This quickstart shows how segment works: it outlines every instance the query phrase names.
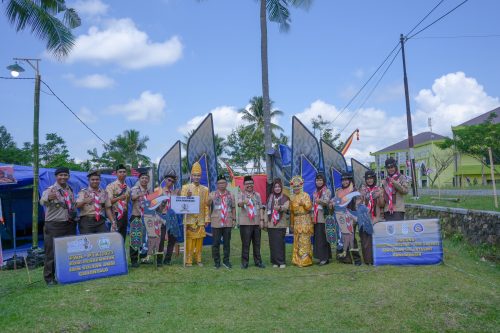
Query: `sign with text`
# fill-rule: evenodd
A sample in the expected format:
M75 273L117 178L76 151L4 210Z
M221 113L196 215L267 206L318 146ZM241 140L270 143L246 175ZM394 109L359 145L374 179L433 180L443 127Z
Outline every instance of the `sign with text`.
M171 196L171 206L172 210L174 210L176 214L198 214L200 207L199 201L200 203L200 196Z
M91 234L75 236L55 238L54 241L56 269L56 276L59 283L73 283L93 279L126 274L128 273L127 263L122 236L116 232Z
M374 224L373 242L374 266L388 265L425 265L438 264L443 261L443 253L442 242L439 223L439 219L426 219L422 220L386 221Z

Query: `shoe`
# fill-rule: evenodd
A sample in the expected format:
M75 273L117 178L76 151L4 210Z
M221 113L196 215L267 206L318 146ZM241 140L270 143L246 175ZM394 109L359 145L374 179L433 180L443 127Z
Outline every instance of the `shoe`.
M168 266L172 265L171 260L170 259L166 259L166 257L163 261L164 266L165 265L169 265Z
M274 268L278 268L279 266L275 264L274 263L272 267Z
M186 263L185 266L188 267L192 267L192 263Z
M256 263L256 267L261 268L265 268L265 266L262 262L257 264Z
M329 264L329 261L327 260L322 260L324 261L320 261L318 264L319 266L323 266Z
M138 268L140 266L138 262L134 262L134 264L133 262L131 266L134 268Z
M221 266L220 263L215 263L214 267L216 268L214 269L220 269Z
M279 268L283 269L286 268L286 265L284 264L280 265L279 264Z
M199 262L198 261L197 266L202 267L204 266L203 263Z
M48 287L52 287L58 284L57 283L55 280L54 280L50 280L46 282L46 283Z
M224 262L222 265L226 268L228 269L232 269L232 264L228 262Z
M360 262L355 262L354 265L356 266L360 266L363 264Z
M248 263L242 263L241 266L242 269L248 269Z

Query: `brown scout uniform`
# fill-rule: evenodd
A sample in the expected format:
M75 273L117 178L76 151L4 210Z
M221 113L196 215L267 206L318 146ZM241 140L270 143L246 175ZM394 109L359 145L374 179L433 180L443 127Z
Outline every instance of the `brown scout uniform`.
M79 230L81 234L105 232L107 231L105 224L105 214L106 208L111 208L111 202L106 191L100 188L96 191L89 187L80 190L77 198L76 203L85 203L85 205L80 208L80 213ZM100 210L101 217L99 221L96 220L96 216L94 198L94 193L97 193L99 200L101 212ZM87 201L91 198L91 202Z

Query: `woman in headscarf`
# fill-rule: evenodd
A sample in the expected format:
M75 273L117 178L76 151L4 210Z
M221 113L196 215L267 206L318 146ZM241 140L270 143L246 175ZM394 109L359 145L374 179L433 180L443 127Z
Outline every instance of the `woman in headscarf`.
M331 197L331 191L327 188L325 174L317 173L315 182L316 184L316 189L313 194L313 205L312 218L314 225L314 244L313 249L314 257L319 260L319 265L324 265L328 264L331 257L331 247L329 241L327 243L325 225L325 217L327 214L328 204Z
M272 194L269 196L267 204L267 227L269 239L271 262L271 264L275 267L286 268L285 251L285 239L286 229L288 226L288 219L285 213L288 211L290 202L288 196L283 193L283 185L281 179L278 178L273 181L272 188Z
M312 204L309 195L303 191L303 179L299 176L294 176L291 181L290 184L293 191L290 208L291 212L291 225L293 229L294 238L293 247L292 263L299 267L304 267L312 265L312 252L311 237L313 233L313 226L310 214Z

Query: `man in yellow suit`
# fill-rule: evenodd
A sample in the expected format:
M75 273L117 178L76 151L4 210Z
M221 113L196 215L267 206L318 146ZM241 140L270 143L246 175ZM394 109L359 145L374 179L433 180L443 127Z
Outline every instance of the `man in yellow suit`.
M200 184L201 174L202 173L201 166L197 161L192 165L191 176L191 183L182 186L181 192L181 196L199 196L200 200L199 203L200 205L199 214L186 214L184 218L185 230L185 242L186 260L185 264L188 268L192 265L194 255L198 266L203 266L202 261L202 248L203 240L206 235L205 228L210 222L210 217L208 203L208 198L209 192L208 188Z

